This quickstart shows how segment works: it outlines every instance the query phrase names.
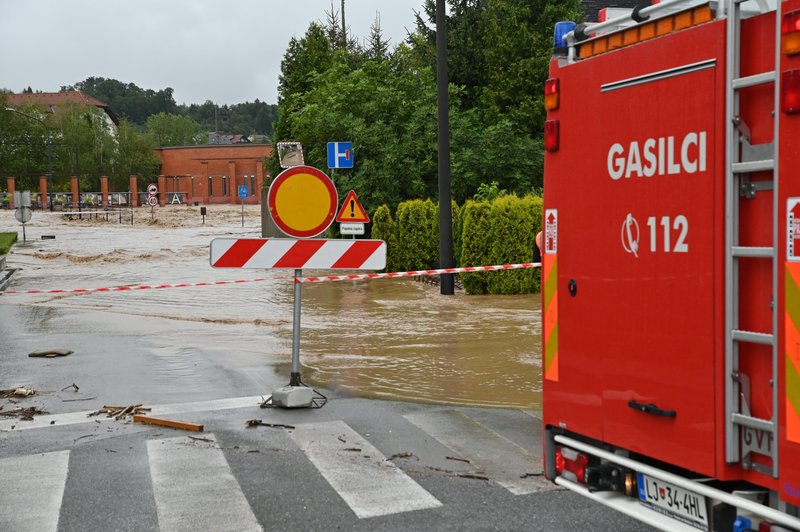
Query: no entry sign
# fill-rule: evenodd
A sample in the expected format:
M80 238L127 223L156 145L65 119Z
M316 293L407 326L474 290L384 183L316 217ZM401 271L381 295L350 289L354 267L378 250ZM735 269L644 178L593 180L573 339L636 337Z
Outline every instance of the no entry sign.
M268 195L268 205L270 213L278 228L287 235L298 238L309 238L319 235L329 227L336 215L338 204L338 196L335 186L329 177L318 169L308 166L295 166L280 173L271 184Z

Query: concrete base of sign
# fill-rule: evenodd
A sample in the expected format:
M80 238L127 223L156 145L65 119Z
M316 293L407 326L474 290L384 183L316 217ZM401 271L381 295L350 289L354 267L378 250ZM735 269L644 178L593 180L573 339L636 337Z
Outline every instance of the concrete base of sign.
M277 407L288 408L307 408L312 406L313 394L312 388L301 386L285 386L274 391L272 395L272 405Z

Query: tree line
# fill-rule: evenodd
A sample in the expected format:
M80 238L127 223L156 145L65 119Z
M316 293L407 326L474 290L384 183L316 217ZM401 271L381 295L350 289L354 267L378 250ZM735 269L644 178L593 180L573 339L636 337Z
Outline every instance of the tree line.
M327 166L326 143L330 141L353 141L355 169L336 171L334 178L339 190L355 189L369 212L385 203L393 209L403 200L438 197L436 99L435 0L425 0L405 41L390 49L376 20L362 45L352 39L342 30L337 12L329 13L326 21L310 24L303 37L291 39L281 65L275 141L300 141L304 146L306 163L323 169ZM552 53L552 31L557 20L582 20L582 3L578 0L448 0L448 54L451 146L452 198L460 204L487 186L521 195L541 191L543 162L543 87ZM270 162L273 175L280 170L277 159Z
M231 105L220 105L208 100L201 104L177 104L174 99L172 88L157 90L139 88L136 84L100 77L90 77L85 80L71 85L61 87L61 92L79 90L104 102L119 115L138 127L143 129L148 126L148 121L152 116L165 115L185 118L184 123L192 124L198 132L223 131L246 135L257 134L271 137L273 132L272 126L277 117L277 106L259 100Z

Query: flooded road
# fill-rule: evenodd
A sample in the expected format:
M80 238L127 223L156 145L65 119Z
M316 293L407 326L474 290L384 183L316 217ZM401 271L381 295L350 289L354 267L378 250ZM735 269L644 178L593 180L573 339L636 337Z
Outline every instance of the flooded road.
M7 266L18 269L9 290L67 289L267 278L262 281L230 285L79 294L21 294L0 296L0 332L6 335L13 331L14 344L0 345L0 380L36 381L17 366L7 365L3 358L12 350L48 347L47 335L69 335L79 344L81 335L113 330L114 334L158 340L145 367L121 361L119 366L131 374L131 386L143 388L150 384L162 393L199 393L209 385L204 373L211 368L246 368L270 366L288 382L291 353L293 286L289 270L241 270L211 269L208 258L210 241L216 237L260 237L259 207L246 207L245 228L241 228L241 207L211 206L204 226L197 207L174 206L155 209L155 222L150 222L150 209L138 209L134 226L101 220L71 220L36 211L26 229L28 243L15 245ZM448 404L540 409L540 299L538 295L512 296L440 296L438 287L408 279L375 280L303 284L301 332L301 361L304 382L349 395ZM0 211L0 231L22 231L11 211ZM119 338L108 337L111 347Z

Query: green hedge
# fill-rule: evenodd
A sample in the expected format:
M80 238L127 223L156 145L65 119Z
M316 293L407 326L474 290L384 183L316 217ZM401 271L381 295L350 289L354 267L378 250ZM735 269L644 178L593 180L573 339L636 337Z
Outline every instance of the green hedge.
M406 201L398 205L396 217L396 261L403 270L411 270L428 269L438 264L439 252L439 235L438 206L428 199Z
M18 233L14 232L9 233L0 233L0 255L7 254L10 250L12 245L17 241L18 237Z
M462 207L452 203L454 253L457 266L478 266L527 262L531 260L535 234L541 229L542 198L534 196L518 197L514 195L503 195L491 201L467 201ZM386 205L380 207L372 217L372 237L387 241L387 271L403 271L425 269L437 265L439 260L438 206L429 200L413 200L399 204L395 219ZM538 269L527 269L498 272L460 274L463 285L468 294L515 294L536 292L540 290Z

